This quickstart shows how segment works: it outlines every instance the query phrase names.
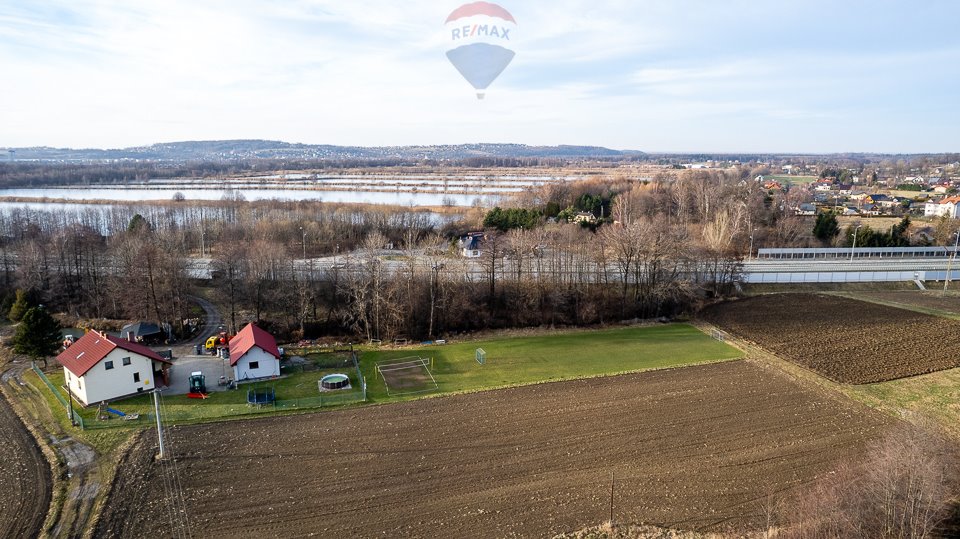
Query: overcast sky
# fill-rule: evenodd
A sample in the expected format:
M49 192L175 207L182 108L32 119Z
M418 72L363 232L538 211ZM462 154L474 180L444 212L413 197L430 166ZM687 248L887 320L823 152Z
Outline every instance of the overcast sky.
M498 2L512 13L520 26L512 44L518 56L481 101L446 59L445 19L462 1L396 0L0 0L0 146L122 147L170 141L251 138L348 145L396 145L495 142L596 145L649 151L906 152L960 151L960 30L960 2L949 0L570 0Z

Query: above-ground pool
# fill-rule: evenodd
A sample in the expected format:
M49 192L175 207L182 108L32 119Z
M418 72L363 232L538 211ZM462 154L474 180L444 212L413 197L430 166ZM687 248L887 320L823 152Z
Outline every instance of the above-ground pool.
M323 377L320 381L320 385L323 390L333 390L346 389L350 387L350 381L348 376L343 374L332 374Z

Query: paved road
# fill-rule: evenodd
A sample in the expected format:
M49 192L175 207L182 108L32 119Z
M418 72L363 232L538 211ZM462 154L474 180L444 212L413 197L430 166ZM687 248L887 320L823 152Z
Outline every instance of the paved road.
M215 306L210 302L202 298L195 296L191 296L190 299L196 302L204 311L204 315L203 324L198 334L192 339L173 348L175 357L181 357L195 354L195 346L198 344L204 344L207 338L211 335L219 331L219 327L223 324L223 320Z

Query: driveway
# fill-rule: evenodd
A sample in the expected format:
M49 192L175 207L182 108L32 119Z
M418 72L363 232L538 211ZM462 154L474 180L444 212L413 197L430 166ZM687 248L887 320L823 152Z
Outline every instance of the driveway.
M207 300L197 296L191 296L190 299L199 305L204 311L204 316L203 323L200 330L194 338L173 347L174 352L176 357L187 356L195 353L195 346L198 344L204 344L209 336L218 333L223 324L223 320L215 306Z
M174 361L173 365L170 369L171 386L163 390L166 394L177 395L189 393L189 378L192 372L201 371L205 376L205 381L208 392L227 390L225 386L218 386L219 376L224 375L228 378L233 378L233 372L228 360L222 360L215 356L208 355L204 356L189 355L180 357Z

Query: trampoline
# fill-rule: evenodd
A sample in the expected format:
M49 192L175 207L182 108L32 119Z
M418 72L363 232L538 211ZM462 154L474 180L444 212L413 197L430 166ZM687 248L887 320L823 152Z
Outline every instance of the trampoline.
M250 388L247 393L247 400L248 404L260 406L261 405L273 404L275 401L275 392L274 388Z
M343 374L332 374L323 377L320 381L321 390L331 391L334 390L348 389L351 387L349 377Z

